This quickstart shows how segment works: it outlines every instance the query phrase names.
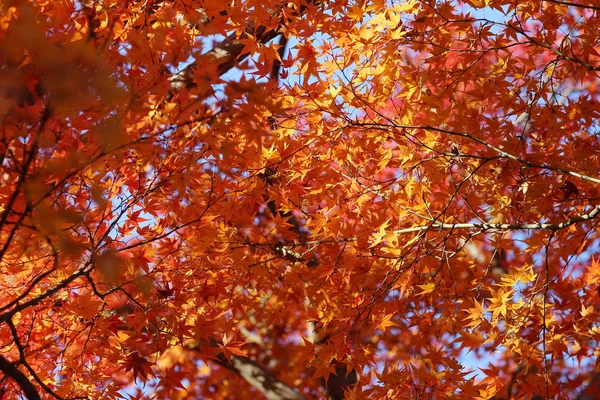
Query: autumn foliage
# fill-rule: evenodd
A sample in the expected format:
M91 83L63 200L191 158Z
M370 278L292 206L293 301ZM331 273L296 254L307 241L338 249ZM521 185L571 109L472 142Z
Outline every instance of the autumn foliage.
M441 399L537 399L600 398L592 393L600 386L600 227L600 3L592 0L399 0L2 0L0 4L0 399Z

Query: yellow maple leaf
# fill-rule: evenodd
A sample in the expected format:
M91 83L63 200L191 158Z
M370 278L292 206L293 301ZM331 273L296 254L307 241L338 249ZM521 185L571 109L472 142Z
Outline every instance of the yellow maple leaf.
M394 317L394 314L386 314L379 322L378 326L377 324L377 329L379 329L383 332L385 333L386 328L392 326L396 326L398 325L390 320Z
M422 295L432 292L435 288L436 287L434 283L426 283L428 284L421 285L417 285L422 291L419 293L417 294Z

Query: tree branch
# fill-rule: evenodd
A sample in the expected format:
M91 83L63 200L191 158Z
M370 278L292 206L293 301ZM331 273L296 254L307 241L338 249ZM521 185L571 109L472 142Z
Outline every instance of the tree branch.
M478 229L482 231L499 230L543 230L556 231L570 226L577 223L594 219L600 212L600 206L596 206L593 210L588 213L574 217L560 223L544 223L514 224L490 223L449 223L433 222L432 224L397 230L394 231L395 234L400 234L424 231L432 229L448 230L461 229Z
M510 159L524 165L534 168L552 170L598 184L600 184L600 179L595 178L562 168L553 166L546 164L539 164L528 161L513 155L493 145L466 132L458 132L441 128L429 126L404 126L398 125L395 127L406 129L422 129L440 132L455 136L460 136L476 142L492 150L502 157Z
M40 396L37 392L34 386L21 371L4 357L0 354L0 370L7 376L14 380L21 389L25 395L27 399L32 400L41 400Z
M255 388L262 392L270 400L302 400L305 398L294 391L291 387L279 380L272 374L247 357L244 357L232 355L229 361L222 352L217 357L220 365L237 374Z
M449 135L462 137L478 143L492 150L498 154L500 158L506 158L532 168L551 170L582 179L593 183L600 184L600 179L596 178L573 171L567 169L546 164L540 164L528 161L518 157L466 132L460 132L433 126L425 125L404 125L393 123L389 125L378 123L372 123L350 122L351 126L369 127L394 132L393 128L407 130L415 130L419 129L448 134Z
M566 1L554 0L545 0L545 1L557 4L564 5L581 8L595 10L600 10L600 6L596 6L590 5L580 4Z
M247 382L262 393L270 400L305 400L293 388L280 380L277 377L254 361L247 357L232 355L228 358L221 349L222 342L214 338L207 340L203 340L192 345L184 345L183 348L203 354L208 350L211 354L210 358L223 367L238 375ZM127 315L133 312L134 308L126 306L118 309L107 311L112 315ZM148 328L150 332L157 333L160 329L154 325ZM127 331L131 329L128 325L117 326L119 330Z
M194 70L202 67L205 62L208 65L217 65L217 75L221 76L233 68L248 57L249 53L241 54L246 46L242 41L246 39L256 38L260 43L265 44L282 33L280 31L285 22L280 12L285 5L281 5L275 8L272 17L278 19L278 23L275 28L270 29L262 25L256 26L252 21L248 24L240 35L233 33L210 50L198 57L195 61L179 72L171 76L169 80L174 90L177 91L183 88L188 88L193 86ZM302 6L297 12L298 17L306 10L306 6ZM309 5L315 3L315 0L308 0Z
M280 33L273 29L269 30L263 26L256 27L251 21L238 38L236 33L231 34L217 45L209 51L198 57L196 60L181 71L173 75L169 79L171 85L175 91L194 86L194 71L204 64L211 65L217 65L217 75L221 76L237 65L249 56L249 53L241 54L245 46L240 40L246 39L251 35L259 38L260 43L266 43L277 36Z

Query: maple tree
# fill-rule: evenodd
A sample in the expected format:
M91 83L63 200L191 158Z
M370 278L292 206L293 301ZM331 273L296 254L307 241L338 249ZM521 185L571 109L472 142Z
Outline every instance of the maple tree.
M466 398L597 398L600 303L599 215L600 5L582 0L508 1L260 0L221 2L209 0L3 0L0 13L0 398L56 399L119 398L253 398L262 395L269 399Z

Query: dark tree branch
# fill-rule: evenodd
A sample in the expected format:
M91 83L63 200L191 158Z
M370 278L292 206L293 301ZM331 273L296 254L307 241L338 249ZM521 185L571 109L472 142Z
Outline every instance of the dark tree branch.
M51 395L55 398L59 400L63 400L64 399L57 394L48 386L41 380L34 370L26 360L25 353L25 349L19 338L18 333L15 326L12 321L13 320L8 320L7 323L9 327L15 343L19 352L21 365L23 365L42 389Z
M4 356L0 355L0 370L8 377L15 381L22 391L28 400L41 400L41 398L34 386L22 372L18 370L18 368L6 359Z
M287 46L288 40L286 36L282 34L279 39L279 48L277 49L277 53L280 59L275 59L272 66L271 70L270 75L271 80L278 82L280 76L280 72L282 64L281 60L284 58L285 52Z
M572 2L556 0L545 0L545 1L557 4L564 5L581 8L593 10L600 10L600 6L589 5L576 3Z

